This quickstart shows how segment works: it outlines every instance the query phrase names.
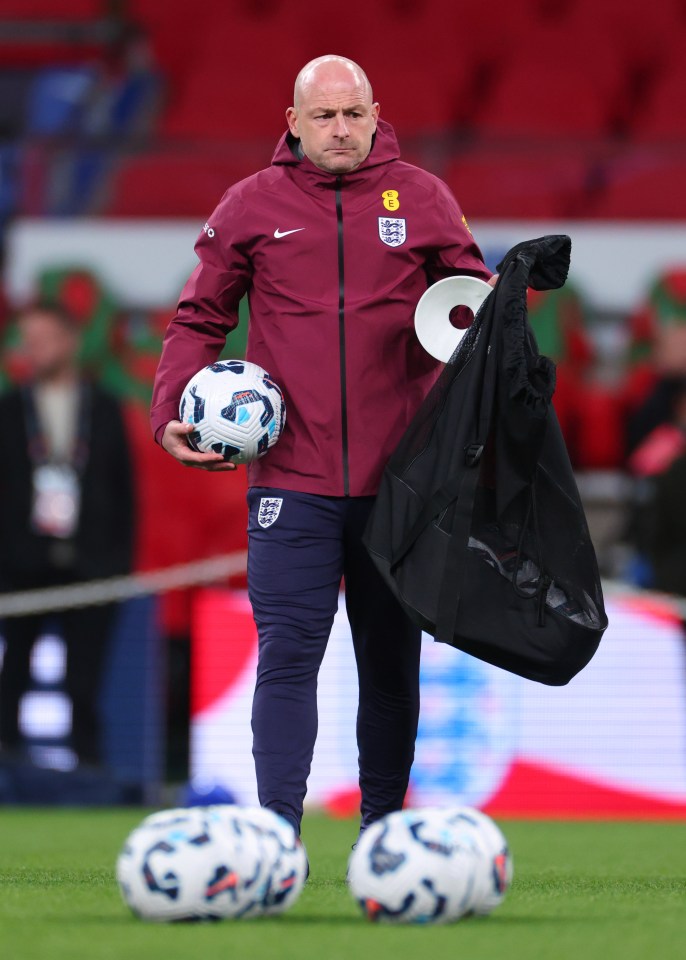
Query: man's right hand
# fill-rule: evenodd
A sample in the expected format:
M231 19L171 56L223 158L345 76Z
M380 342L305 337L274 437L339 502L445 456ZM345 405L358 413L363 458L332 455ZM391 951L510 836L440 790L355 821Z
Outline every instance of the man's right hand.
M224 461L221 454L209 453L201 453L194 450L188 444L187 437L194 429L194 425L190 423L183 423L177 420L173 420L166 424L161 443L162 447L183 465L215 472L226 472L236 470L236 464Z

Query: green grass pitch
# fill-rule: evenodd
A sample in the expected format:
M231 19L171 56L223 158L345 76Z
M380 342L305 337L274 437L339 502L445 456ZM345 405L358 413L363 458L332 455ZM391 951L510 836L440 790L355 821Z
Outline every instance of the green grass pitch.
M675 823L500 822L515 856L515 881L504 903L489 918L471 918L446 927L391 927L367 923L348 893L344 880L347 855L356 833L356 824L309 814L303 834L311 861L312 875L297 905L283 917L213 924L149 925L136 920L121 903L114 876L114 861L126 834L143 816L139 810L24 810L0 809L0 956L12 960L266 960L463 960L674 960L686 957L686 825Z

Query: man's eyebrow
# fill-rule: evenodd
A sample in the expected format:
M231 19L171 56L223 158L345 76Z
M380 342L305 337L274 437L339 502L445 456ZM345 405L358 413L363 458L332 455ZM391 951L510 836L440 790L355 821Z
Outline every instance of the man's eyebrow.
M332 115L339 111L337 107L316 106L312 108L312 112ZM355 112L360 112L367 108L366 104L362 103L343 108L343 113L347 114Z

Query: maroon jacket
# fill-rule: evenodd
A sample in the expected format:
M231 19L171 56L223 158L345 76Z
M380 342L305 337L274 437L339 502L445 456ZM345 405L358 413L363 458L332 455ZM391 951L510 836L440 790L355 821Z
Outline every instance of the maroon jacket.
M374 495L384 465L442 366L421 348L414 331L414 308L429 283L459 272L486 279L490 276L455 199L442 180L401 160L393 128L381 120L368 158L354 171L337 177L296 156L297 143L288 133L280 140L270 167L229 188L204 228L195 247L200 262L181 293L178 311L168 328L155 381L151 423L158 443L168 421L178 418L178 402L185 384L198 369L217 360L227 334L237 325L239 300L248 292L250 313L247 359L264 367L284 391L288 420L282 438L268 454L248 467L250 484L332 496Z

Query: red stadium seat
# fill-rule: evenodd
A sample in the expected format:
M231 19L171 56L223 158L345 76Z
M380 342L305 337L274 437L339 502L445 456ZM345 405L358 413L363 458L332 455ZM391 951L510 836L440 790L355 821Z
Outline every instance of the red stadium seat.
M522 139L534 136L549 137L596 137L609 131L615 118L621 83L621 75L609 64L594 72L572 69L566 60L558 58L554 51L541 51L513 61L503 70L491 95L483 104L477 123L478 132L485 135Z
M226 11L214 18L202 15L203 29L186 53L190 68L171 98L162 127L163 133L176 137L195 137L219 141L247 141L263 138L273 145L285 128L285 109L290 103L295 76L307 57L292 24L291 14L286 6L275 5L270 15L261 18L253 13L249 4L239 4L228 17Z
M656 153L634 152L607 170L607 185L588 212L594 217L608 219L656 219L681 220L686 217L686 158Z
M399 136L446 132L457 126L466 102L465 77L456 74L450 78L444 78L439 81L422 65L411 61L395 76L372 61L367 68L374 80L374 96L381 106L381 116L392 124Z
M295 73L307 58L334 51L357 59L369 73L384 114L402 134L433 132L469 122L478 110L485 132L509 136L546 134L601 135L615 121L623 123L637 101L633 71L644 70L670 50L678 50L686 13L683 0L654 0L648 16L643 5L622 0L533 0L485 5L447 0L382 0L373 4L349 5L347 17L333 17L328 7L299 0L205 0L202 17L184 0L130 0L128 11L149 32L159 63L168 75L169 113L163 129L172 135L224 139L274 138L283 128L283 114Z
M207 217L215 207L228 187L233 183L253 173L267 162L269 158L262 157L260 162L250 155L230 160L204 155L164 153L144 154L123 159L111 183L109 196L101 212L109 216L132 217L156 216L167 217Z
M107 40L93 28L107 16L101 0L7 0L0 0L0 20L4 26L3 36L0 42L0 67L5 68L11 65L24 69L37 64L49 64L84 63L88 59L96 59L104 54Z
M284 129L283 112L290 102L293 82L299 69L311 58L331 52L357 59L369 74L384 115L401 132L436 131L453 124L474 108L475 99L468 89L478 79L474 65L490 42L490 25L481 11L445 0L427 1L388 0L378 4L361 4L360 16L333 17L328 7L295 0L207 0L200 19L191 5L175 0L161 6L157 0L131 0L132 15L148 30L159 63L169 76L169 108L163 131L174 136L193 135L217 139L274 137Z
M613 48L628 68L651 69L666 58L683 50L683 31L686 26L686 7L681 0L654 0L650 2L628 2L624 0L574 0L577 18L586 25L586 34L598 34L609 49Z
M164 4L156 0L130 0L128 7L132 18L147 34L155 60L165 75L170 96L175 96L180 82L193 67L196 59L190 54L197 49L199 35L206 18L212 20L217 14L209 0L203 6L203 16L198 16L197 8L186 0L165 0Z
M364 30L356 18L332 18L326 6L313 9L307 20L308 48L313 56L329 52L345 55L360 63L369 77L375 98L381 105L381 115L392 124L400 136L433 133L452 128L469 118L478 103L474 89L478 76L480 51L485 45L486 36L477 26L481 14L470 6L445 2L404 2L400 0L386 0L382 3L368 4L364 12Z
M588 163L584 154L569 150L559 151L509 151L503 154L492 148L483 147L474 149L454 160L446 170L445 178L456 195L468 218L478 217L502 219L513 218L551 218L574 215L583 216L585 212L585 189Z
M683 107L686 103L686 65L681 55L661 72L650 90L639 116L635 120L632 130L632 138L642 140L684 140L686 136L686 111ZM682 44L686 47L686 30L682 35Z

